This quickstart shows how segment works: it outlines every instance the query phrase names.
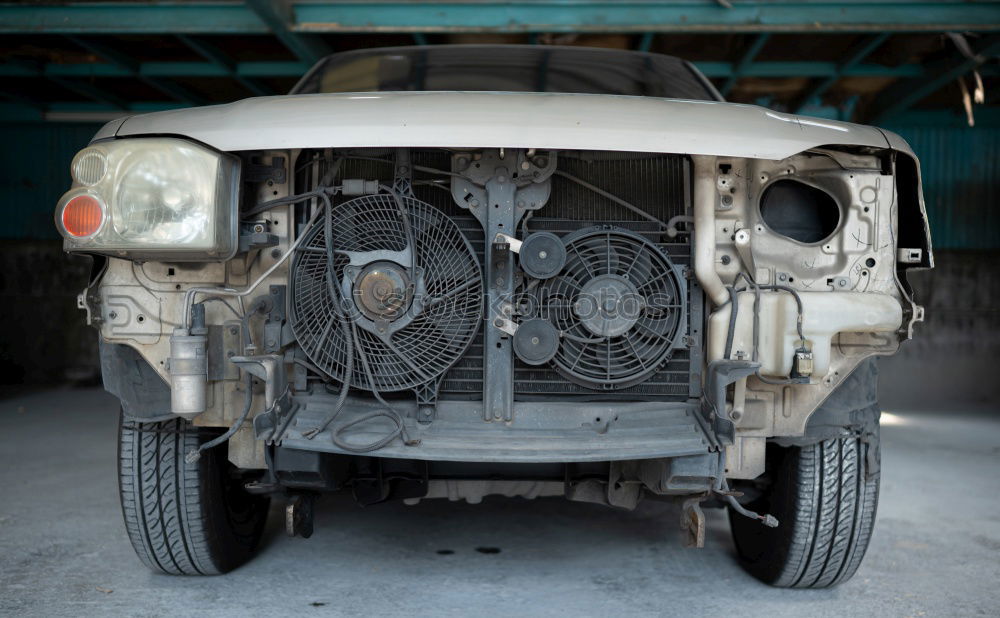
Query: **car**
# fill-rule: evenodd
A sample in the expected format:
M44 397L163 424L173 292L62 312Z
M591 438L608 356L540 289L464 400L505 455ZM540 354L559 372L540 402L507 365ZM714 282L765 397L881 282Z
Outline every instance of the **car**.
M706 506L727 508L739 561L756 578L778 587L823 588L853 576L870 542L878 497L880 457L876 356L894 353L924 315L905 279L908 270L934 266L917 158L902 138L883 129L728 103L692 64L659 54L554 46L453 46L368 49L334 54L314 66L287 96L257 97L223 105L142 114L109 122L71 162L72 186L58 202L54 219L68 252L94 255L94 275L78 302L99 334L104 386L121 401L119 485L126 530L141 561L157 571L188 575L224 574L249 560L260 540L272 497L284 498L287 532L309 537L315 498L325 492L350 493L361 505L438 498L479 502L486 496L553 496L631 510L643 499L677 501L685 544L703 546Z

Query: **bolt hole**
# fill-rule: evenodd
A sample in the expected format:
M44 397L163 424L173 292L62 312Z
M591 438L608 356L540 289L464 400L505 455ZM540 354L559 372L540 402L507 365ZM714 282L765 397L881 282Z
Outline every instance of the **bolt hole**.
M867 206L866 205L863 209L864 212L866 213L870 211L870 208Z
M137 321L140 323L144 322L145 320L144 316L140 315L138 316L137 317Z
M876 260L873 258L868 258L865 263L868 268L873 268L876 264Z

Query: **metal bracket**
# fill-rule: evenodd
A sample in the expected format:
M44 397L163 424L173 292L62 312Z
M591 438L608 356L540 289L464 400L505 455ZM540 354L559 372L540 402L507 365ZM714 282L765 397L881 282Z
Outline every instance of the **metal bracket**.
M280 350L282 343L282 327L286 317L286 285L271 285L269 291L272 301L263 329L264 339L263 351L268 354L274 354Z
M705 416L711 423L719 441L724 445L733 443L735 439L735 425L726 412L726 390L729 385L741 379L754 374L762 365L757 362L722 359L713 361L708 364L705 383L704 396L702 400L702 409Z
M402 195L413 196L412 183L412 167L409 148L397 148L395 154L395 162L393 186L393 190Z
M278 184L284 184L286 180L285 157L272 157L272 161L270 165L263 164L245 163L241 172L244 181L252 183L264 182L270 180Z
M703 494L686 499L682 505L682 512L680 526L683 536L682 541L685 547L694 548L700 548L704 547L705 535L705 516L699 504L706 499L707 495Z
M550 177L555 168L555 155L529 156L527 150L489 150L478 153L456 153L452 159L452 171L459 175L452 179L452 197L458 205L469 210L483 226L488 241L485 248L487 323L484 333L484 369L483 418L488 421L510 422L513 417L513 374L514 358L511 337L514 330L510 312L515 286L514 252L516 239L512 236L525 212L541 208L548 200L551 188Z
M751 273L756 273L756 269L752 253L751 244L751 233L749 229L745 228L736 231L734 235L734 242L741 260L747 270Z
M433 380L420 385L414 389L417 401L417 420L421 423L431 423L436 417L436 406L441 377L439 376Z
M252 375L264 381L265 385L265 412L256 416L253 421L255 437L259 439L271 440L281 437L276 435L280 420L284 415L292 412L293 406L286 376L284 361L281 355L272 354L255 356L236 356L229 359L235 364Z

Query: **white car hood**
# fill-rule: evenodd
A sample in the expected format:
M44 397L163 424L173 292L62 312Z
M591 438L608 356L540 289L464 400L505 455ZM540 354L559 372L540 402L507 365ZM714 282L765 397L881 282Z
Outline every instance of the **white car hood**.
M97 136L177 135L192 138L222 151L273 149L345 147L513 147L660 152L758 158L780 160L811 148L827 145L890 146L884 133L873 127L786 114L751 105L624 96L543 93L393 92L389 93L323 94L251 98L230 104L151 113L109 123Z

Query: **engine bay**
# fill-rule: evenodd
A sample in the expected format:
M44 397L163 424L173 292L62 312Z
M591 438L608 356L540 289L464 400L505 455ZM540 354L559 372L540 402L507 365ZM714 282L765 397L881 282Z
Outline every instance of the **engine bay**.
M242 468L267 468L266 456L273 448L416 461L493 462L498 464L662 460L689 461L692 472L679 484L706 488L720 478L754 478L762 471L765 440L777 435L802 435L809 415L865 356L894 351L906 321L914 319L896 275L891 169L876 151L810 151L783 161L628 152L518 149L331 148L242 153L239 249L229 261L192 263L110 259L94 293L104 341L132 346L170 386L170 406L159 413L194 419L195 425L229 427L230 460Z

